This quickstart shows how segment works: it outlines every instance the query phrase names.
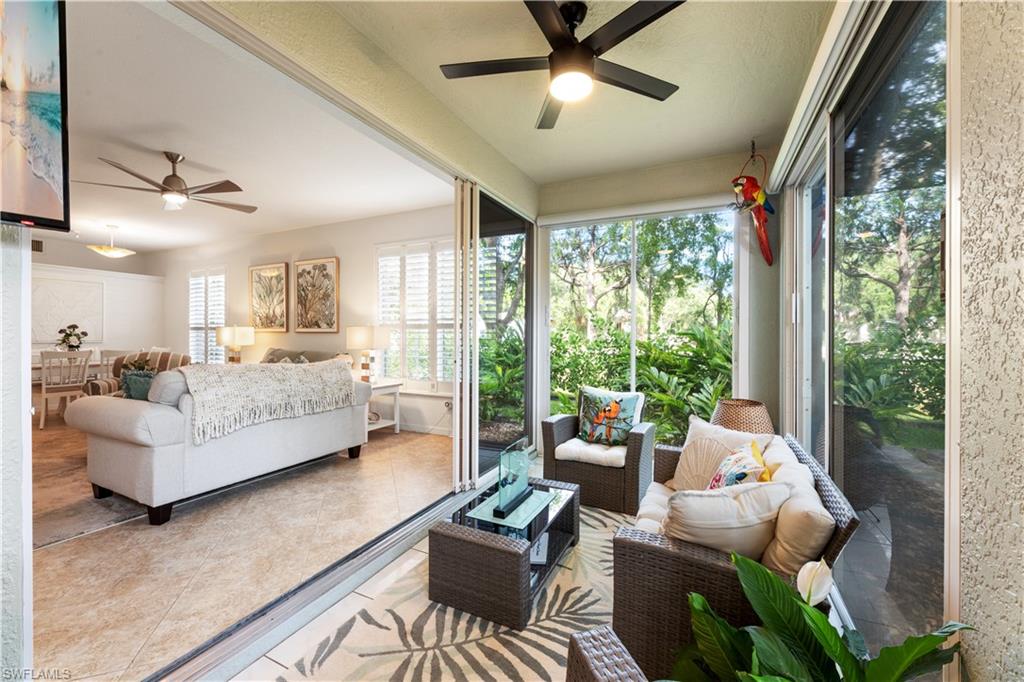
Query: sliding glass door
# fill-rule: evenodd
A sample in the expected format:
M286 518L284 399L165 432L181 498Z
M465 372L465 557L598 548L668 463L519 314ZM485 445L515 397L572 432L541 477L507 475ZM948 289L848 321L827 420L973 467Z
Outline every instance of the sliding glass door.
M831 335L832 394L831 469L864 523L836 567L837 581L853 620L873 650L940 624L943 614L945 307L942 264L946 172L945 163L945 3L896 4L891 11L834 115L832 132L833 240Z
M479 344L479 399L478 403L479 473L483 474L497 466L498 456L503 449L530 433L532 421L532 405L529 388L529 342L532 322L530 269L533 225L485 194L481 193L479 210L478 285L477 302L478 316L476 321Z

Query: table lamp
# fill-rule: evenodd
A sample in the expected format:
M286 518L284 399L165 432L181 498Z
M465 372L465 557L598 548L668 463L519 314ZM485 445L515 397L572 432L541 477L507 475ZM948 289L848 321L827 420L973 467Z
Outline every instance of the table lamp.
M371 378L372 353L375 349L388 347L386 329L375 326L353 326L346 328L346 346L349 351L360 351L361 361L360 365L362 381L369 382Z
M227 362L236 364L241 362L241 348L245 346L250 346L255 344L255 331L253 327L229 326L225 326L216 328L216 344L227 347Z

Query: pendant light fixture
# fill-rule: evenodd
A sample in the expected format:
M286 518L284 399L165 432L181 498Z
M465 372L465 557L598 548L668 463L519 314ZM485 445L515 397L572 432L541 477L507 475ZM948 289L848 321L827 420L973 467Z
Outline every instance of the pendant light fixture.
M87 248L105 257L112 258L120 258L135 255L135 251L125 248L114 246L114 233L118 228L114 225L108 225L107 227L110 233L110 241L109 245L105 244L88 244Z

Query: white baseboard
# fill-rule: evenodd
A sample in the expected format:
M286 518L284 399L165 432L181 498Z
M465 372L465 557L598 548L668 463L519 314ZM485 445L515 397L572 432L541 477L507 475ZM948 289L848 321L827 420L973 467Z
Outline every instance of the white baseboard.
M400 430L435 435L451 436L451 429L449 426L429 425L411 424L404 421L400 423Z

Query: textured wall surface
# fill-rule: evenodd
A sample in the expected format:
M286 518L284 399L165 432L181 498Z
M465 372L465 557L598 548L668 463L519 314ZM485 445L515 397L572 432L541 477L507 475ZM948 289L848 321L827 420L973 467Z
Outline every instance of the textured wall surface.
M1024 2L993 3L964 2L962 12L962 204L961 447L961 619L978 629L965 637L965 658L972 681L1024 679L1024 477L1020 476L1021 440L1024 432L1024 346L1020 332L1024 319L1024 229L1020 206L1024 152Z
M31 589L31 577L24 573L24 562L30 550L27 535L30 531L30 497L27 493L26 478L30 470L23 444L28 436L26 393L22 352L23 316L27 295L24 279L27 251L26 230L19 226L3 225L0 229L0 381L2 402L0 402L0 557L0 671L5 679L30 661L30 633L26 630L23 618L26 598Z
M386 123L481 183L528 215L537 215L537 185L450 111L425 88L325 2L217 2L216 6L261 40L279 50Z

